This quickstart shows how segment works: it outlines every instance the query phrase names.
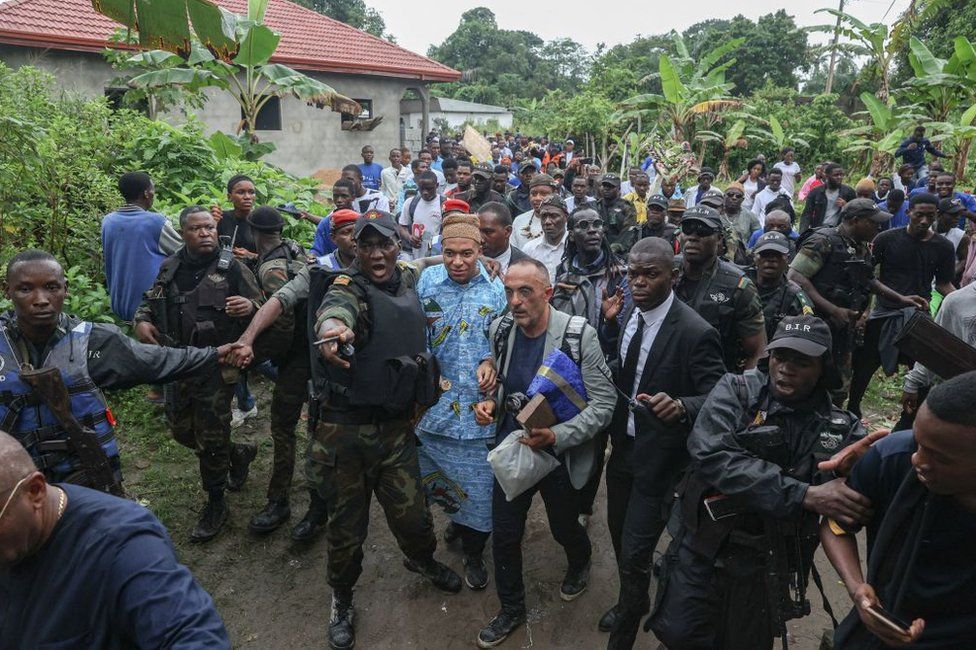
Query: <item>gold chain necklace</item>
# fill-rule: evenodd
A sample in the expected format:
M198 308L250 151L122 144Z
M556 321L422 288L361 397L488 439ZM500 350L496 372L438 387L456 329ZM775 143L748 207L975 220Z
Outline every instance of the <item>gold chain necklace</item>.
M60 488L56 488L59 492L59 498L58 509L57 520L60 520L64 512L65 507L66 503L66 495L64 490Z

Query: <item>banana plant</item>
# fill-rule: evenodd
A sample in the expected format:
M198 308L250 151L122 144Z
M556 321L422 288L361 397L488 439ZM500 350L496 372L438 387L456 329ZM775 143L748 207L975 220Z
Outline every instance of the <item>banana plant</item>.
M902 140L922 117L915 105L898 106L892 96L883 102L871 93L864 92L859 95L867 110L854 115L868 118L867 124L843 131L839 135L851 138L844 152L859 153L871 156L870 172L872 176L892 171L894 159L893 155Z
M954 161L954 172L958 178L963 178L968 165L968 161L973 141L976 136L976 104L972 104L956 121L948 122L929 122L924 125L937 134L929 138L934 142L941 142L944 150L946 145L950 145Z
M951 113L966 105L971 105L976 99L976 49L967 38L961 36L954 39L953 55L948 59L937 58L918 38L911 37L908 59L915 76L907 82L902 92L910 97L922 107L934 122L946 122Z
M262 23L269 0L248 0L248 16L240 16L227 11L208 0L91 0L95 9L131 30L137 27L141 46L158 48L135 54L127 62L134 66L155 63L159 68L132 77L128 82L129 87L145 90L179 87L194 91L207 87L216 87L229 93L240 105L243 117L236 132L256 143L256 122L261 109L274 97L293 96L319 108L330 107L334 112L361 113L359 105L330 86L284 65L270 62L281 36Z
M745 42L744 38L733 39L706 53L697 61L692 58L681 35L676 32L671 33L677 55L673 58L666 54L661 54L659 61L659 72L652 76L660 79L662 86L662 94L651 93L638 95L622 102L622 108L639 110L646 116L656 116L659 123L669 131L672 138L679 142L692 142L696 128L701 124L706 127L717 122L721 112L741 106L741 102L730 97L729 93L734 87L733 83L726 82L725 71L736 62L733 57L720 64L719 60L736 50Z
M840 48L850 53L868 57L868 64L877 76L879 83L877 97L883 102L887 100L890 94L890 75L892 63L898 52L903 33L908 27L908 21L897 21L890 27L884 23L865 23L852 15L834 9L826 8L814 12L830 14L838 19L837 25L823 25L807 28L811 31L838 32L850 41Z

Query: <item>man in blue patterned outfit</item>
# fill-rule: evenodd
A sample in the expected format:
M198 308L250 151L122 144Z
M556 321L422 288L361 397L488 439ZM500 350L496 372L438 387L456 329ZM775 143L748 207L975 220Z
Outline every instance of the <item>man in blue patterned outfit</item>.
M495 374L487 335L490 322L504 311L506 303L504 288L500 280L491 278L478 259L482 251L478 217L458 213L445 218L442 228L443 264L425 269L416 287L427 319L428 347L441 365L443 394L436 405L427 411L417 427L417 434L422 443L418 450L421 475L429 500L441 505L452 520L445 537L449 542L460 538L465 556L465 582L472 589L482 589L487 585L488 575L483 558L483 551L491 530L491 507L493 475L487 460L486 440L494 437L493 427L477 425L472 407L483 399L482 394L493 389Z

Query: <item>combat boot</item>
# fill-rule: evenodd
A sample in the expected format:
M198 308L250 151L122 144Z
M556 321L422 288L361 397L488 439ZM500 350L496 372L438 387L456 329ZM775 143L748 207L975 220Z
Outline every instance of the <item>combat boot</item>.
M211 540L219 533L228 517L228 508L222 491L214 491L210 495L196 526L189 536L190 543L203 543Z
M227 490L234 492L241 491L249 474L249 468L256 456L257 452L256 446L252 444L240 443L234 443L231 450L230 457L230 468L227 483Z
M588 583L590 568L590 563L588 560L582 567L576 568L570 567L567 571L560 589L560 598L564 601L568 602L574 600L578 597L586 590Z
M403 561L404 566L410 571L421 574L431 582L437 588L450 593L456 593L460 591L462 587L462 582L460 576L448 567L432 558L422 563L406 558Z
M264 509L259 513L252 517L249 523L249 529L252 533L259 534L269 533L277 529L286 521L290 518L291 512L287 498L281 498L279 499L270 499Z
M355 615L352 599L352 594L351 590L347 592L334 591L333 593L329 626L329 642L331 650L348 650L354 647L355 641L354 619Z
M294 541L303 542L311 541L316 537L327 522L327 505L324 499L321 498L315 490L310 490L310 501L308 510L303 519L291 530L291 537Z

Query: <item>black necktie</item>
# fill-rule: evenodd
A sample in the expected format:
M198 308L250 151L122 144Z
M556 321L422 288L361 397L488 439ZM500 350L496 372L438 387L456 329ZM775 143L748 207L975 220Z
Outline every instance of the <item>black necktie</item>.
M620 387L622 391L629 395L633 393L637 367L640 354L644 328L645 324L643 316L637 311L638 326L636 331L630 341L627 350L625 360L620 377Z

